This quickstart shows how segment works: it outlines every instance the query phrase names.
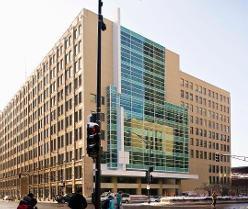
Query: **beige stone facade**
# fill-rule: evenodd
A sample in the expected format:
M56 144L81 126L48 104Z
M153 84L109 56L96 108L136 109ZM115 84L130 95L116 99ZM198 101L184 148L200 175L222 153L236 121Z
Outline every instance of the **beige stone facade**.
M40 199L52 199L58 194L63 194L73 192L81 188L85 196L90 196L92 192L93 178L93 164L91 159L86 155L85 146L85 130L88 115L95 110L95 106L96 46L96 16L88 10L83 10L78 16L56 44L44 58L41 63L2 112L0 116L0 145L1 152L0 157L1 195L22 196L30 190ZM111 50L111 22L106 20L108 30L103 37L103 67L107 73L103 75L103 98L104 96L104 86L112 82L112 57L107 55ZM106 126L103 121L103 131ZM103 104L103 109L105 112L105 107ZM90 44L82 44L85 42Z
M231 152L231 129L230 96L229 92L181 71L179 61L179 55L167 50L167 57L166 80L167 100L173 103L179 103L184 106L188 107L189 117L189 155L190 159L189 163L190 173L199 175L199 179L182 181L182 191L201 191L208 186L215 185L226 185L230 183L230 169L231 165L229 156ZM220 162L216 162L215 158L215 154L220 155Z

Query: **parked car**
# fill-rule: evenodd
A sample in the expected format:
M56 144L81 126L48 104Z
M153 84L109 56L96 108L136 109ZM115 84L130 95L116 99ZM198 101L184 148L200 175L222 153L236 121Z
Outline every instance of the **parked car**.
M151 196L150 199L151 202L160 202L160 199L161 197L157 195L153 195L155 196Z
M131 194L126 193L122 193L122 203L128 203L130 201L130 197L129 199L130 195Z
M125 193L123 194L122 195L122 202L125 203L141 203L146 202L148 201L148 197L145 195L132 195Z
M73 194L71 193L69 194L61 195L57 195L55 198L55 200L59 203L68 203Z
M14 198L8 195L5 195L3 199L4 200L14 200Z

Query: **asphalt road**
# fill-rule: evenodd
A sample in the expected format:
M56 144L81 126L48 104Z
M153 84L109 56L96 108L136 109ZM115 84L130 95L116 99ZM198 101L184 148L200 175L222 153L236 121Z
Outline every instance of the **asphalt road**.
M180 209L184 208L189 209L213 209L213 207L209 205L196 205L190 206L186 205L169 207L169 206L164 207L160 206L152 207L153 206L143 205L134 205L136 206L130 205L124 205L123 209ZM216 209L248 209L248 203L243 203L245 204L223 204L217 205ZM43 203L38 203L38 209L59 209L57 208L64 209L69 209L67 206L67 205L52 203L53 204ZM17 202L9 201L4 201L0 200L0 209L16 209L18 204ZM87 209L93 209L95 208L91 205L88 206Z
M168 206L170 205L164 206L149 206L145 205L139 206L134 206L136 207L129 205L125 206L124 209L184 209L213 209L213 206L209 205L190 205L184 204L186 205L174 206ZM237 204L221 204L217 205L215 209L248 209L248 203L241 204L239 203Z

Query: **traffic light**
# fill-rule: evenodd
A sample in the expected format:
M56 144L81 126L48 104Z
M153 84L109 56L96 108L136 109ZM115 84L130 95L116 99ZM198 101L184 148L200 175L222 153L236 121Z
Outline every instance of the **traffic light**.
M153 172L153 167L149 167L149 168L146 172L146 179L148 184L150 184L152 181L152 177L151 172Z
M220 155L216 153L215 154L215 160L216 162L220 162Z
M98 155L99 151L100 132L100 126L96 123L91 122L87 123L87 152L90 157L94 158Z

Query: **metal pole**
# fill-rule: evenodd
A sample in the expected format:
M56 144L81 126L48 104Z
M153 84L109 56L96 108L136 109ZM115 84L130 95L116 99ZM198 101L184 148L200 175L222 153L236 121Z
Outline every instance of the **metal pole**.
M103 18L101 13L102 5L103 5L102 0L99 0L98 3L98 38L97 57L97 104L96 108L97 112L97 122L99 125L101 130L100 116L101 108L101 33L103 21ZM101 207L100 202L101 182L101 165L100 150L102 149L99 149L95 161L95 205L95 209L100 209ZM99 148L101 148L101 140L99 140Z

